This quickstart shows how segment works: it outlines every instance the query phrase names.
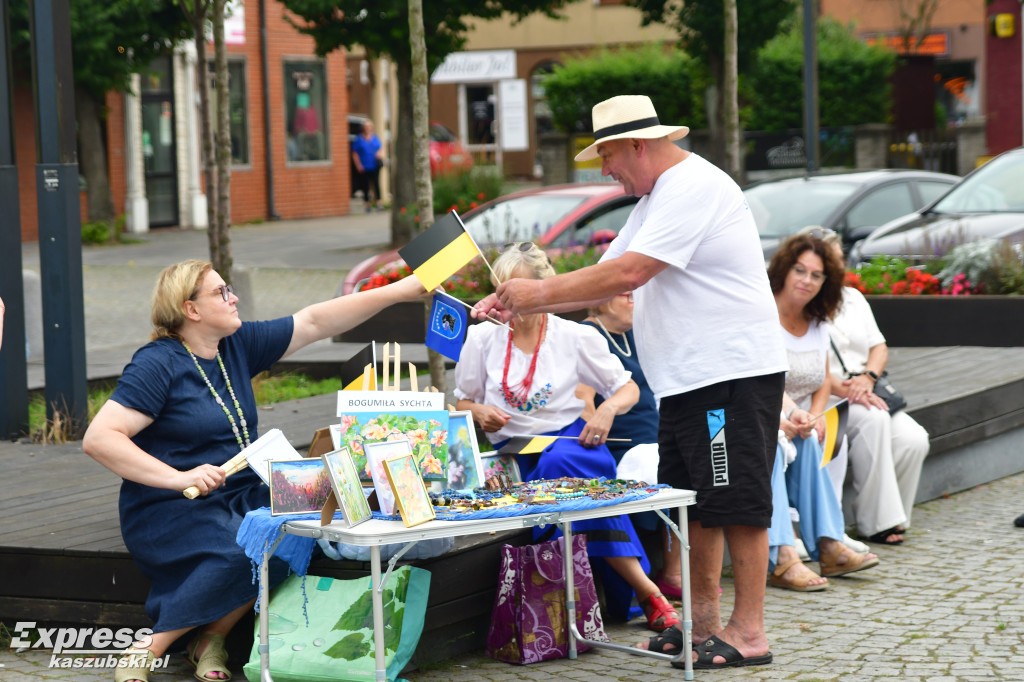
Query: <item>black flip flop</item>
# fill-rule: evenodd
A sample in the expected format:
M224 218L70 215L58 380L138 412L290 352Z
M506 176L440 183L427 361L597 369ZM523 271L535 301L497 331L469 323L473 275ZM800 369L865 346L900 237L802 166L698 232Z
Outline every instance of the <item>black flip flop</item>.
M713 635L712 637L693 649L699 654L697 660L693 662L693 670L707 670L734 667L765 665L772 663L773 657L771 652L761 656L744 657L737 649ZM685 669L685 661L671 661L672 666L681 669ZM720 656L725 660L721 663L714 663L714 659Z
M673 626L666 629L660 634L650 638L648 642L648 651L666 654L676 655L683 649L683 632L678 628ZM669 644L673 644L675 648L667 650L664 647Z
M893 546L901 545L905 541L902 539L895 541L889 541L888 537L892 535L901 535L905 533L906 529L900 530L896 527L879 532L866 538L867 541L872 543Z

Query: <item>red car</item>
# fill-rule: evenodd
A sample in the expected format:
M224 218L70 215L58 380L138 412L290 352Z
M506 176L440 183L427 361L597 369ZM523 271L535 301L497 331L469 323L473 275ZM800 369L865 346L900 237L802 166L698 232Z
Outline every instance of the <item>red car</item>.
M558 185L525 190L495 199L461 216L467 229L481 249L511 242L533 241L549 251L577 247L580 251L593 246L605 245L616 237L639 198L625 195L620 183L593 183ZM344 279L343 294L359 291L372 274L383 266L393 267L404 264L395 249L358 263Z
M473 165L473 158L462 146L455 135L443 125L437 122L431 122L429 130L429 152L431 173L432 177L448 173L469 171Z

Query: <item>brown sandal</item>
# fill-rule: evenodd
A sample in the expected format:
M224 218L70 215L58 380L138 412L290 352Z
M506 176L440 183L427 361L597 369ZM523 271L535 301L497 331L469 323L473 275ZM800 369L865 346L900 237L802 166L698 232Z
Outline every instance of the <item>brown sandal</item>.
M810 585L808 583L815 578L821 577L809 569L807 574L795 579L787 579L782 576L794 565L802 563L800 559L796 558L784 564L777 566L769 577L769 582L772 586L802 592L809 592L825 590L829 586L825 583Z
M878 557L866 553L862 554L855 552L839 542L836 542L835 549L829 554L821 552L819 558L819 563L821 570L821 575L825 577L835 577L877 566L879 562ZM843 563L838 560L843 557L847 557Z

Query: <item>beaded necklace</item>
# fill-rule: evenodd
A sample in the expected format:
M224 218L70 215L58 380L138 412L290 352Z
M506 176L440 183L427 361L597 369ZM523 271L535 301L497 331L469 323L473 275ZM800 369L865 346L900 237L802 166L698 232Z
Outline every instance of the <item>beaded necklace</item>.
M614 348L624 357L631 357L632 353L631 349L629 345L628 338L625 333L621 334L625 348L625 350L619 346L613 338L600 319L601 318L595 316L594 318L598 325L604 333Z
M242 436L239 432L239 427L227 406L212 384L207 375L199 363L197 358L186 342L182 341L184 347L192 359L196 367L218 405L222 408L230 423L234 434L241 450L250 445L250 440L245 417L235 393L218 349L216 358L226 383L232 401L240 421L244 442Z
M529 400L529 392L531 388L540 348L545 335L547 315L543 316L537 343L527 373L521 382L514 389L508 385L508 376L512 352L513 332L509 332L505 356L503 376L501 385L504 398L508 404L518 409L526 405ZM512 327L514 332L514 321Z

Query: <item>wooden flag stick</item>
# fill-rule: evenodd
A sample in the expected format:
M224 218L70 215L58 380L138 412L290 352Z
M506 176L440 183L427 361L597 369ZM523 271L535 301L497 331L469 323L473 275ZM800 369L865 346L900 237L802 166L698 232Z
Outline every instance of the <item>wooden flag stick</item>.
M496 281L500 282L500 279L498 278L491 265L487 260L479 246L475 241L469 231L465 229L465 226L462 222L461 218L456 211L455 215L457 219L462 226L465 233L473 244L482 259Z
M401 359L401 349L399 344L395 341L394 346L394 373L392 390L399 391L400 389Z
M227 461L221 467L226 471L226 477L245 469L249 465L244 454L241 452ZM196 499L200 494L200 489L196 486L190 486L183 491L183 495L189 499Z
M444 291L440 287L435 291L442 293L447 297L458 302L468 309L473 311L474 307ZM491 321L507 328L511 331L512 329L509 325L489 315L485 318Z
M418 378L416 373L416 369L414 363L408 363L409 367L410 379L410 390L414 392L418 392Z
M578 436L554 436L532 435L519 436L522 438L546 438L569 439L578 440ZM631 442L633 439L625 438L606 438L605 442Z
M373 366L369 364L364 367L364 370L362 380L362 391L370 390L370 375L373 370Z
M389 390L389 373L390 369L389 365L390 361L390 342L384 344L383 349L383 358L382 383L381 390Z

